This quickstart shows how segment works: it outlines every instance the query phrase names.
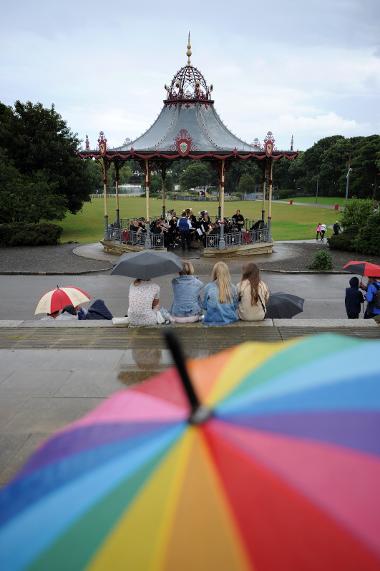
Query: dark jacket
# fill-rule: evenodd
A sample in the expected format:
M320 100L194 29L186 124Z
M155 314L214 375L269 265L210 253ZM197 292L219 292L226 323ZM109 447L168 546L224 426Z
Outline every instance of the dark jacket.
M359 289L359 280L356 276L350 279L349 283L351 287L347 288L346 287L345 303L347 315L350 318L358 318L361 310L361 304L365 301L362 293Z
M111 313L106 306L103 300L97 298L88 309L87 314L84 319L89 320L111 320L113 317Z

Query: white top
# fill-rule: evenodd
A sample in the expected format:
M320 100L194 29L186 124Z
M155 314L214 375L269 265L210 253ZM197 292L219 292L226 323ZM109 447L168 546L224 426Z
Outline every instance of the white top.
M159 299L160 291L159 285L148 281L142 281L137 285L131 284L129 290L129 304L128 313L129 323L132 325L152 325L157 324L157 312L158 306L152 310L152 306L154 299Z
M260 281L258 287L259 299L257 304L251 305L251 286L249 280L244 280L238 284L237 288L238 288L239 297L238 314L240 319L247 321L260 321L265 319L266 307L269 297L269 291L266 285L263 281Z

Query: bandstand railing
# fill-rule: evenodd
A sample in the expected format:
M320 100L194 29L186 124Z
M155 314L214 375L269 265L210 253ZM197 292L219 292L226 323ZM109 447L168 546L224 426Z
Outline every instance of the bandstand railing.
M240 246L247 245L260 242L266 242L271 241L269 234L268 228L263 228L263 229L244 232L237 232L224 234L225 248L232 248L236 246ZM205 245L206 248L220 248L220 234L209 234L204 237L206 238Z
M147 232L139 232L126 230L122 230L120 236L120 241L123 243L134 246L140 246L145 247ZM164 241L164 234L155 234L151 232L149 233L150 240L150 249L164 249L165 246Z

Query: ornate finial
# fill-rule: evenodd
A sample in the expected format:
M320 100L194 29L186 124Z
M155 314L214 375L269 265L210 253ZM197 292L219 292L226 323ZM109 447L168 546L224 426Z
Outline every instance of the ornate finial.
M191 60L190 58L192 54L191 45L190 32L189 30L188 39L187 50L186 55L188 56L188 60L187 65L190 66L191 66Z
M293 151L294 142L294 138L292 133L291 142L290 150Z
M85 144L85 148L86 150L90 150L90 145L88 136L86 133Z
M105 155L107 150L107 140L104 136L104 132L102 131L100 131L98 140L99 150L101 154L101 155Z
M264 149L266 153L267 157L270 157L275 149L275 144L274 146L275 140L272 131L268 131L266 136L264 140Z

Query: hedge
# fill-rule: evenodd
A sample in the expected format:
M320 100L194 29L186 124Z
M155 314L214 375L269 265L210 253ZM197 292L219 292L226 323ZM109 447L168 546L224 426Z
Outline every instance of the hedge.
M57 225L48 223L12 223L8 224L0 224L0 247L29 246L54 245L58 244L63 228Z
M351 226L338 235L334 235L328 238L328 242L330 249L340 250L347 251L356 251L354 243L357 236L359 230L357 226Z

